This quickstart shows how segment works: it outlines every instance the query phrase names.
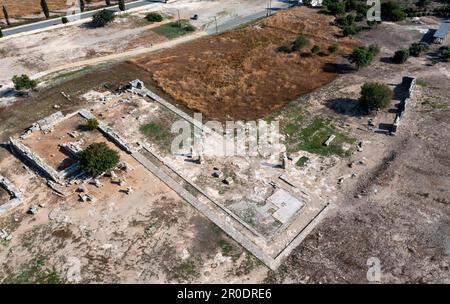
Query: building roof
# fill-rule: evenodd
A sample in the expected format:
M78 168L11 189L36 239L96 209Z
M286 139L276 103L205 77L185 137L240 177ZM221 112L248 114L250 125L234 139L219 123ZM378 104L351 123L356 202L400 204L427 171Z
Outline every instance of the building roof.
M434 35L434 38L438 38L445 39L448 34L450 30L450 21L446 21L445 23L444 21Z

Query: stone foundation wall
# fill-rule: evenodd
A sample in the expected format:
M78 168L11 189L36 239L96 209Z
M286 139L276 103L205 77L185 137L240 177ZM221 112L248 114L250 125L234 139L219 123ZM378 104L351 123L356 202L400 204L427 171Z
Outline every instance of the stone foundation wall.
M52 168L47 165L40 157L35 154L26 146L16 139L10 138L9 144L10 142L11 151L19 158L29 162L33 167L41 172L45 177L50 179L56 182L58 181L58 172Z
M410 102L410 98L412 95L416 86L416 77L408 76L404 76L402 79L402 86L406 87L408 93L406 98L400 102L399 107L399 112L396 116L392 127L391 133L395 134L397 132L400 125L401 121L404 116Z

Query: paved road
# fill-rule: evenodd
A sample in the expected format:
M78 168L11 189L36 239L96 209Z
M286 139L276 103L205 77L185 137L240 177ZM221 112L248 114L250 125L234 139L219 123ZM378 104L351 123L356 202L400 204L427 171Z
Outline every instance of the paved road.
M62 24L61 18L55 18L40 22L32 23L25 25L2 30L5 37L11 35L15 34L28 32L49 27L56 25ZM132 9L137 8L153 3L160 3L165 1L163 0L140 0L132 2L126 4L126 9ZM88 11L80 14L68 16L66 17L71 21L82 19L91 18L97 10L92 11ZM120 11L119 10L118 6L111 6L106 9L116 12Z

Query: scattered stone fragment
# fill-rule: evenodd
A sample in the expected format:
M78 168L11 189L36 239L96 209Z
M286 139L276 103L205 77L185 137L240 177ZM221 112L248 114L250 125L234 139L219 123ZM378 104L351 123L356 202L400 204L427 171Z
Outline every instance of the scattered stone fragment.
M27 212L28 214L32 214L33 215L37 214L38 209L35 207L30 207Z
M223 182L228 185L230 185L234 183L234 180L230 177L229 177L225 179L224 178Z
M97 179L93 179L91 182L91 184L95 185L98 189L99 188L103 187L103 184Z
M219 178L223 178L224 175L222 171L214 171L213 173L213 177Z
M84 202L93 201L93 196L92 196L89 194L80 194L79 196L81 201Z

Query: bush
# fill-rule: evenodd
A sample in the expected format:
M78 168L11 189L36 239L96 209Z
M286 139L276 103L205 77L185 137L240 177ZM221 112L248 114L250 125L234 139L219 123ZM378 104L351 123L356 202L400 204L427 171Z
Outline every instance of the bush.
M329 46L328 51L333 54L337 52L339 47L337 43L333 43L333 44Z
M358 47L354 49L349 59L351 63L355 64L358 69L362 68L360 67L365 67L371 64L372 60L373 62L374 55L369 49L369 48L362 46L363 47Z
M396 51L392 59L394 63L401 64L406 62L409 57L409 51L406 49L401 49L397 51Z
M85 150L81 152L80 159L80 168L88 174L93 177L95 177L101 174L114 168L118 163L120 159L118 152L114 150L109 148L106 143L94 143L89 145Z
M400 21L405 19L407 15L401 8L400 5L392 1L389 1L381 4L381 14L382 18L387 20L394 21Z
M318 45L314 45L311 50L312 53L314 54L318 54L321 50L320 46Z
M358 31L358 29L354 26L345 26L343 29L343 34L346 38L348 36L355 35Z
M338 15L342 14L346 12L346 3L344 2L333 0L324 0L323 3L323 5L330 14L334 15Z
M309 44L309 40L303 35L301 35L294 41L292 49L294 51L296 51L300 50L305 47Z
M98 27L102 27L111 22L114 21L115 17L114 13L112 11L104 9L104 10L101 11L93 15L92 23L96 26Z
M92 131L97 129L99 127L99 123L97 119L93 118L87 120L87 124L86 125L87 129Z
M20 76L16 76L18 75L13 76L12 80L14 84L15 89L18 90L23 90L32 89L36 88L37 84L37 81L35 80L31 80L28 75L23 74Z
M450 46L443 46L439 48L439 54L441 58L441 59L446 60L450 59Z
M386 85L374 82L370 82L364 84L361 89L361 96L359 100L362 107L367 110L379 109L386 108L389 104L393 97L393 91Z
M160 14L155 12L150 12L152 13L148 13L145 17L145 19L149 22L160 22L164 19L163 18Z
M69 21L67 17L63 16L61 19L61 21L63 24L67 24Z
M429 45L427 43L423 42L417 42L410 45L409 50L410 55L417 57L421 55L421 53L426 51L429 49Z

